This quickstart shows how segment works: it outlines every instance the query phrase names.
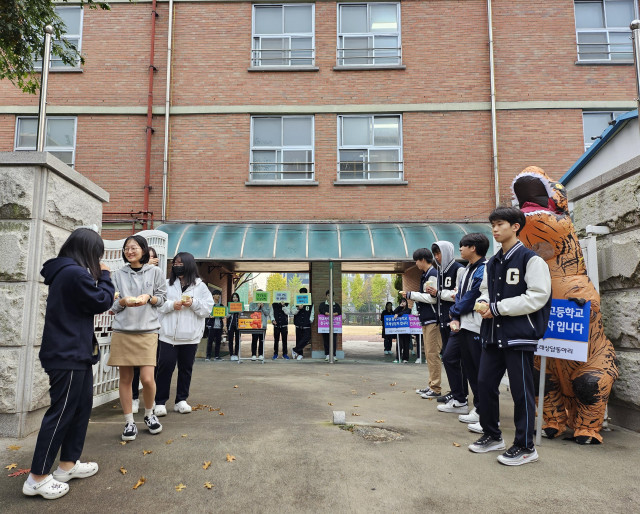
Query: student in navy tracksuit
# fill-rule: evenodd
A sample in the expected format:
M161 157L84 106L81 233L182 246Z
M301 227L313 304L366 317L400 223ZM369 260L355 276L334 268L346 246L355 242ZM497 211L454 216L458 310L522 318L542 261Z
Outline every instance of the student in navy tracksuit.
M411 341L411 334L399 334L397 338L397 357L394 362L408 363ZM408 307L406 298L402 298L398 307L393 312L395 318L411 315L411 309Z
M40 495L47 499L55 499L67 493L70 487L65 483L74 478L85 478L93 475L99 470L95 462L84 463L80 462L93 401L93 376L92 367L99 359L98 344L94 334L94 315L103 313L110 308L114 300L115 287L111 282L109 268L100 262L104 249L103 240L91 229L81 228L74 231L62 246L57 258L50 259L44 264L41 274L49 287L41 349L39 355L42 366L49 376L51 404L44 416L38 436L31 466L31 472L23 487L23 494L30 496ZM60 449L59 467L50 475L50 469Z
M497 459L504 465L519 465L538 460L538 456L533 440L535 412L535 394L533 374L533 355L539 340L544 334L548 321L551 302L551 281L548 267L544 260L521 243L517 236L526 223L524 214L515 207L499 207L492 212L489 218L495 240L502 245L502 249L486 263L479 302L487 304L481 309L482 316L481 335L483 347L478 376L478 389L480 397L479 413L484 435L468 448L477 453L505 449L499 425L499 384L507 370L514 406L515 437L513 445Z
M294 313L294 320L296 339L296 343L292 353L293 358L299 360L303 360L303 351L305 346L311 342L311 325L314 320L314 306L312 305L297 305L295 309L291 309ZM299 290L300 294L305 294L309 291L304 287Z
M480 338L480 329L482 318L474 309L475 303L480 294L480 287L484 274L486 260L485 256L489 248L489 240L484 234L474 233L463 236L460 242L460 256L469 263L458 280L456 300L449 312L451 320L450 325L452 332L458 332L457 340L459 345L462 364L469 386L473 393L473 400L474 408L467 414L462 414L457 418L464 423L469 423L469 430L482 433L482 429L479 425L479 415L477 411L480 399L477 387L477 379L482 349Z

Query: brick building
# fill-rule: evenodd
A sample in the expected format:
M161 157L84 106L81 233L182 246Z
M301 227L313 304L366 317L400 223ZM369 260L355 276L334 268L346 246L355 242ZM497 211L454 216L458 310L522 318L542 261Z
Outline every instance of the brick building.
M528 165L537 164L558 180L612 117L635 107L634 74L629 22L639 16L636 0L559 0L551 3L516 0L446 0L271 2L200 0L148 1L111 0L111 11L83 9L68 2L58 8L67 23L68 38L78 44L86 63L68 69L54 61L49 79L47 148L111 194L104 212L103 236L115 240L146 224L170 232L170 251L198 249L202 273L229 294L233 274L252 266L251 271L310 271L311 293L318 304L327 286L328 260L334 260L336 297L340 298L340 271L404 272L407 289L416 283L418 275L410 260L414 244L429 246L434 239L449 237L456 244L461 233L479 230L497 202L509 203L511 177ZM0 151L35 148L35 121L38 99L0 81ZM328 226L338 252L309 256L309 234ZM243 239L239 249L218 255L219 235L226 230ZM283 257L276 250L284 227L301 233L290 237L292 255ZM397 227L401 238L397 252L384 253L389 241L385 237ZM247 258L246 240L252 238L265 249ZM343 259L345 244L367 252ZM407 236L413 229L424 231L424 239ZM344 239L367 230L369 239Z

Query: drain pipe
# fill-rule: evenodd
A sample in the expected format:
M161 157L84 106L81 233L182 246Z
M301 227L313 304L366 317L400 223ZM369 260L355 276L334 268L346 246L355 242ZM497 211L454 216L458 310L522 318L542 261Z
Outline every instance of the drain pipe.
M156 0L152 0L151 16L152 14L151 31L149 73L148 99L147 106L146 145L145 160L144 209L145 214L144 229L149 229L149 200L151 187L150 182L151 152L151 137L154 131L152 127L153 101L153 82L155 69L154 62L155 34L156 28L156 19L158 16L156 9Z
M631 22L630 27L632 34L633 45L634 53L634 59L636 75L637 103L637 107L639 115L638 118L638 125L640 130L640 19L636 19Z
M163 165L162 192L162 210L161 217L163 224L166 220L167 194L168 164L169 131L170 111L171 73L171 69L173 28L173 0L169 0L169 7L168 33L167 46L166 84L165 101L165 119L164 142Z
M491 115L492 137L492 151L495 197L496 208L500 203L499 177L498 158L497 131L496 100L495 73L494 51L492 17L492 4L491 0L487 0L488 26L489 52L490 76L491 100Z

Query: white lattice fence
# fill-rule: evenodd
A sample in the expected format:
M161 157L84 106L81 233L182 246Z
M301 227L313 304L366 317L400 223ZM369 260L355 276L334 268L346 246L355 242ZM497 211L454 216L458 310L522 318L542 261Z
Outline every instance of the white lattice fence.
M118 397L119 377L119 369L107 365L109 357L111 340L113 315L108 312L95 316L94 329L101 353L100 361L93 366L93 407L101 405ZM156 250L159 260L158 264L166 275L168 235L163 231L147 230L136 233L145 237L149 245ZM122 250L125 239L113 241L104 240L105 250L103 260L110 268L112 272L122 267L124 263L122 256Z

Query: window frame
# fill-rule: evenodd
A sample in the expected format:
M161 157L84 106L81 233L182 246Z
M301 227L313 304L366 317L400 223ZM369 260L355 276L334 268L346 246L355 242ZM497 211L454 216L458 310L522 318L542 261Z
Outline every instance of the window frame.
M296 185L310 183L314 183L315 179L315 115L252 115L250 126L250 146L249 179L248 184L261 184L280 185L288 183ZM258 147L254 146L254 119L278 118L280 121L281 139L282 143L279 147L274 145ZM284 119L309 119L311 122L311 145L284 146ZM287 163L282 160L282 156L285 151L311 151L311 161L304 163L310 168L305 171L300 171L296 170L288 171L282 169ZM255 161L253 155L255 151L276 151L276 160L272 163ZM273 165L277 168L273 171L255 171L253 167L257 164L266 164ZM309 175L305 178L287 178L287 175L300 174L302 173ZM265 175L267 174L277 175L275 178L259 178L260 175ZM277 159L280 154L280 160Z
M582 114L583 130L583 136L584 148L585 152L594 144L595 144L597 139L599 139L602 133L589 137L596 139L591 139L588 145L584 137L588 134L585 133L585 116L597 114L607 114L610 118L609 123L616 120L620 116L626 113L626 111L611 111L607 110L587 111L583 110Z
M64 163L73 168L75 167L77 140L77 124L78 120L77 116L46 116L45 121L45 139L47 132L49 120L74 120L73 146L49 146L45 144L44 151L54 154L58 152L71 152L72 156L71 163ZM21 120L33 119L38 120L38 116L16 116L16 120L14 138L14 151L36 151L37 147L37 133L36 136L36 144L33 146L18 146L18 138L20 134L19 129Z
M614 46L614 54L616 45L621 45L621 43L612 43L610 35L613 33L618 34L628 34L631 38L631 31L628 24L626 27L618 26L613 26L609 27L607 23L607 13L606 4L614 0L574 0L574 21L576 37L577 62L581 64L633 64L633 44L631 40L629 43L629 57L621 58L612 58L612 46ZM578 28L577 23L578 21L576 11L577 4L598 4L602 7L603 17L603 27L595 28ZM581 46L587 45L586 51L592 45L600 47L606 47L607 58L584 58L585 52L581 50ZM580 34L606 34L606 42L598 43L579 43L579 38ZM634 0L629 0L633 7L634 15L634 19L638 19L638 6ZM593 52L599 55L606 52Z
M315 3L271 3L267 4L253 4L252 10L251 58L250 63L251 68L276 69L282 68L291 69L307 69L315 67L316 58L315 37ZM282 34L266 34L262 35L256 34L256 11L262 9L270 8L277 7L281 8L283 25L283 30ZM284 31L284 16L286 7L300 7L307 6L311 7L311 32L291 32L289 33ZM261 53L265 50L271 50L261 48L263 39L288 39L289 44L287 49L280 50L283 52L288 52L289 56L282 60L288 60L288 64L264 64L264 58ZM291 49L291 43L292 39L306 39L311 38L311 49ZM292 53L294 50L311 52L311 57L292 58ZM311 60L311 64L293 64L293 60ZM260 44L256 43L257 39Z
M395 68L403 67L402 50L401 2L392 2L343 2L337 3L336 26L337 33L336 46L336 66L339 68L386 68L390 67ZM395 6L397 18L397 32L374 32L370 31L359 33L346 33L342 32L341 8L345 6L359 6L366 6L367 12L367 25L370 26L371 14L371 6L391 5ZM366 49L371 51L371 56L361 57L356 58L365 58L369 61L366 63L355 63L345 62L344 52L352 49L345 49L344 44L345 35L348 38L362 38L366 37L375 41L376 37L397 37L398 43L397 52L396 56L383 55L379 56L375 56L376 48L374 42L372 46ZM393 59L398 59L395 63L384 62L380 63L376 63L376 59ZM386 47L376 49L382 50L387 49Z
M84 8L81 6L72 6L66 5L64 6L56 6L55 8L56 12L60 10L80 9L80 14L79 33L72 34L65 32L62 37L62 39L78 39L77 51L80 56L82 49L83 28L84 18ZM78 71L82 69L81 60L78 58L75 65L65 65L61 63L61 59L51 54L51 59L49 65L49 72L66 71ZM42 62L40 56L35 56L34 65L34 70L42 70ZM52 39L52 46L57 40L57 39ZM54 62L60 63L62 64L54 66Z
M337 120L337 183L360 183L371 184L392 182L395 183L404 183L403 136L403 117L401 113L387 113L383 114L350 114L338 115ZM343 145L343 122L345 118L366 118L370 120L372 130L371 134L372 144L366 145ZM399 135L398 133L399 142L398 146L382 145L375 146L375 134L373 129L376 118L398 118ZM355 178L351 177L345 178L341 177L341 173L357 173L357 171L341 171L341 166L343 162L341 159L341 151L351 151L366 150L367 154L367 159L363 161L362 178ZM388 151L391 150L398 150L398 161L393 161L398 165L398 170L371 170L370 165L375 162L368 158L372 151ZM377 178L371 176L372 173L391 173L393 172L397 173L397 177L383 177Z

